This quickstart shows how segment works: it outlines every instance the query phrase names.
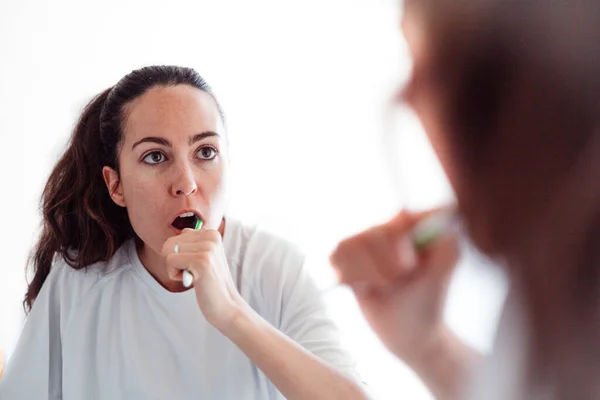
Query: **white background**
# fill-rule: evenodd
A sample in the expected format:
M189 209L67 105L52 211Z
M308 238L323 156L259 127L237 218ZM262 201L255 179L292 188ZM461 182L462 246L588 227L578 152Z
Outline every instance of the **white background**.
M399 6L393 0L284 0L156 1L128 0L82 1L0 0L0 202L0 348L11 354L23 319L21 303L25 289L24 264L39 229L38 201L45 180L64 147L78 114L89 99L133 69L150 64L179 64L196 68L213 87L228 116L232 146L233 188L231 214L251 223L258 222L301 245L307 251L315 277L325 286L330 275L326 257L339 239L391 217L400 204L382 157L382 112L399 78L405 77L410 64L399 28ZM334 316L343 330L345 343L357 357L361 372L381 399L429 399L429 394L414 375L385 351L363 320L351 295L342 289L326 295ZM489 348L505 287L498 273L467 256L454 278L446 315L449 324L468 342L484 351ZM443 187L426 157L428 150L421 141L400 154L411 166L411 176L427 183L425 197L432 199L442 196ZM407 116L401 129L417 138L423 133L413 117Z

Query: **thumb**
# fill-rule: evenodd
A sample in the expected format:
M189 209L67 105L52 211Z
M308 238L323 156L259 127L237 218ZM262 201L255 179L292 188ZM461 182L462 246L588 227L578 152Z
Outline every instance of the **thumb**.
M383 224L382 226L389 234L396 235L402 235L406 234L407 230L410 230L414 228L421 222L431 217L434 217L438 215L443 216L455 215L455 209L451 206L445 206L443 207L435 208L423 211L413 212L406 210L402 210L393 218L389 221Z

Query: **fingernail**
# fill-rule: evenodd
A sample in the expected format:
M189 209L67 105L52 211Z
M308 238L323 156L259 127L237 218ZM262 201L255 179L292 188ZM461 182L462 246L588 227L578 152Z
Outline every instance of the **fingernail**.
M173 253L179 253L179 246L177 243L174 247L173 251L175 252Z

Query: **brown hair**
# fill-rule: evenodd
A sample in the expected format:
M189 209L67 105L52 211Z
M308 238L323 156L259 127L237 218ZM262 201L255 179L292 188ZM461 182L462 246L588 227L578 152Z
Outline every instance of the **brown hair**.
M67 148L50 175L42 194L43 228L38 242L31 257L34 275L28 286L24 301L25 310L30 310L50 271L55 257L60 256L74 269L81 269L96 262L110 259L123 242L135 236L125 209L118 206L112 201L102 175L102 167L108 166L119 172L118 153L126 117L125 106L154 86L190 85L212 96L223 120L223 112L210 87L195 70L176 66L150 66L130 72L114 86L97 95L85 108L77 123Z
M507 268L522 299L530 331L530 384L551 385L558 398L597 398L600 394L596 381L600 368L600 134L600 2L585 0L561 1L533 0L517 2L498 0L406 0L407 17L417 19L425 38L427 57L421 71L414 73L430 87L440 105L441 121L457 175L455 185L459 206L474 242L487 253L498 258Z

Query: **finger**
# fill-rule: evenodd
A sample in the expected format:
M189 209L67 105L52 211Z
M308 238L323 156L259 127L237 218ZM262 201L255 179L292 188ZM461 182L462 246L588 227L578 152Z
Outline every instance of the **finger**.
M209 241L197 241L195 242L178 242L174 244L171 250L172 253L192 253L211 252L218 246L214 243Z
M435 261L449 260L453 259L457 253L458 227L456 209L452 205L411 214L404 212L382 227L388 231L391 240L390 244L396 247L398 256L405 268L418 265L429 265L430 254L438 254L436 242L443 239L454 239L454 245L445 240L440 255L441 259ZM418 262L414 259L418 257ZM402 236L400 238L394 236ZM447 261L444 265L448 265Z
M369 230L364 234L365 247L369 253L372 262L379 273L387 281L403 276L412 271L417 265L417 257L408 234L405 231L399 234L393 233L381 226Z
M404 234L415 227L420 222L436 214L448 214L456 212L454 206L445 206L418 212L411 212L404 210L400 211L396 216L386 223L381 226L391 234L394 235Z
M381 300L400 292L406 284L405 280L392 280L383 285L377 285L369 283L365 283L350 285L350 287L353 291L357 299L361 301L366 301Z
M174 281L182 281L183 279L183 270L181 270L173 268L167 268L167 272L169 279L173 280Z
M211 244L217 246L222 245L222 241L220 233L214 230L204 230L196 231L186 228L181 234L171 237L165 241L161 250L161 254L165 257L174 252L188 252L209 250L213 248L213 247L201 245L201 243Z
M194 278L194 281L201 279L207 269L211 267L211 253L173 253L167 256L166 261L167 270L168 274L171 279L181 281L182 279L182 271L186 270L190 272Z
M388 222L365 231L340 243L330 257L330 261L337 273L341 283L355 284L360 282L365 284L378 286L406 277L414 271L418 264L422 264L417 252L421 247L416 248L416 242L413 231L421 222L425 223L434 216L452 213L452 207L442 207L417 213L402 211ZM428 246L431 241L426 242Z
M347 284L364 281L379 281L384 279L380 274L373 264L367 248L364 239L360 237L353 237L340 243L330 257L330 262L332 266L336 271L340 283Z
M418 219L419 215L405 210L401 210L398 214L388 221L379 226L391 235L396 235L404 234L415 224Z
M358 285L351 285L356 294L364 298L379 298L391 295L417 279L426 279L435 284L444 285L448 285L450 281L448 278L453 271L460 257L460 251L458 225L455 225L445 232L427 247L415 253L418 257L418 267L406 274L400 273L385 282L385 284L379 284L375 281L363 282ZM413 241L407 241L409 246L414 249ZM374 261L378 263L382 261Z
M340 243L330 258L331 263L343 283L354 283L361 282L381 284L409 272L416 267L417 258L408 235L408 228L410 224L407 214L400 214L389 223L372 228Z
M222 242L222 237L220 233L216 230L212 229L208 229L194 230L189 228L185 228L182 232L183 233L177 237L182 237L186 240L193 241L199 238L208 241L218 243Z

